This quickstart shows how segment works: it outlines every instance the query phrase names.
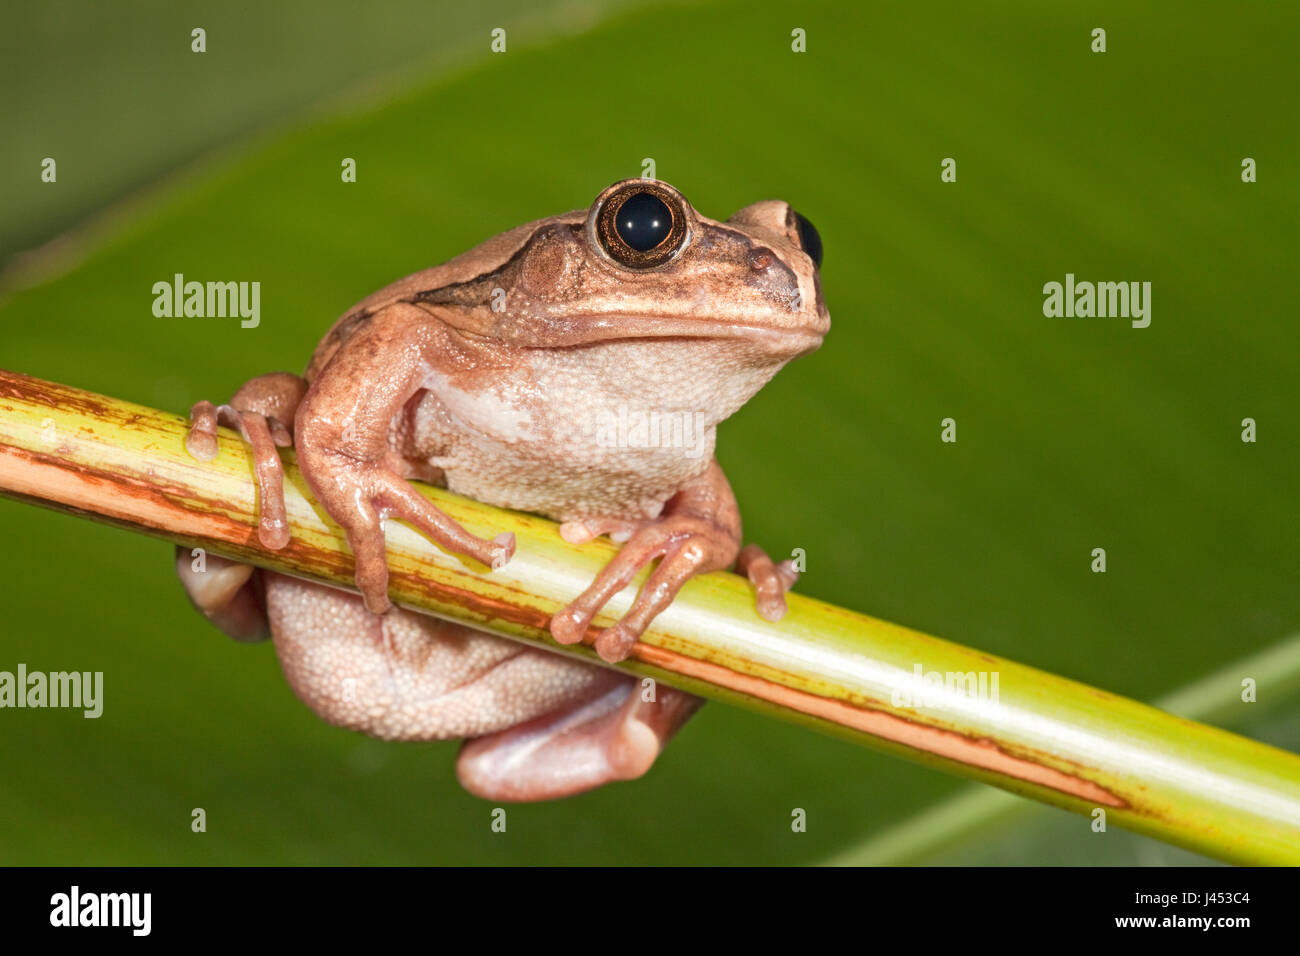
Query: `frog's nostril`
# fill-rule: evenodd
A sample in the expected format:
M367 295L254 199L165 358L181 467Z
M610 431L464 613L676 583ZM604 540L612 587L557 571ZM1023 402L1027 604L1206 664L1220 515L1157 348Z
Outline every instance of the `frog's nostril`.
M816 266L820 269L823 259L823 247L821 237L817 230L809 220L795 210L796 226L801 248L813 261Z

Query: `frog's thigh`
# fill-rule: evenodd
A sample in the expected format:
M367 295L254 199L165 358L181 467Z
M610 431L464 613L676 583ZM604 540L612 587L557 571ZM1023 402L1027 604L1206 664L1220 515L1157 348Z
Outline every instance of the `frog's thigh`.
M297 695L327 722L387 739L414 740L448 739L488 734L605 691L618 676L452 623L398 609L379 617L368 612L359 596L280 575L267 575L267 606L275 645L286 679Z
M572 794L615 780L634 778L648 769L668 739L698 706L698 699L660 686L655 702L643 702L640 683L628 676L398 608L380 618L369 613L358 596L291 578L268 574L266 599L277 651L288 683L307 705L328 722L386 739L421 740L472 737L457 761L461 782L468 790L491 800L540 800Z

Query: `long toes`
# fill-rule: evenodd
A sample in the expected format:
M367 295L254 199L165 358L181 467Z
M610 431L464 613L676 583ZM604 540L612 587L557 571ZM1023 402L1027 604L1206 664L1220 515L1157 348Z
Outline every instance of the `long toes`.
M594 616L608 603L611 598L630 583L642 566L662 554L663 546L659 542L646 546L636 547L634 542L621 549L600 572L588 589L563 610L552 617L550 628L552 634L559 643L573 644L582 641Z
M392 516L409 523L441 547L456 554L469 556L494 569L504 566L514 554L515 540L513 533L503 533L492 540L480 538L470 533L421 494L405 479L389 470L377 474L378 488L375 504L389 509Z
M703 702L699 698L668 688L658 687L656 701L642 701L639 681L628 679L603 694L580 705L466 743L457 761L458 778L467 790L484 799L519 802L552 799L577 794L609 782L634 779L644 774L653 764L667 742Z
M273 441L279 447L292 447L293 442L291 433L287 426L277 419L268 418L268 424Z
M608 534L613 541L626 540L642 523L637 521L609 518L589 518L563 522L560 528L561 537L568 543L578 545L584 544L604 534Z
M505 566L514 555L516 548L516 539L513 532L503 532L492 539L494 548L492 560L490 564L493 570L499 570Z
M630 609L618 623L602 632L595 644L598 653L606 662L617 663L627 658L636 642L659 614L669 606L687 580L698 572L704 557L698 548L693 548L688 545L673 552L663 560L647 581Z
M217 431L217 410L211 402L204 400L193 405L190 414L191 426L185 438L186 449L191 456L200 461L209 461L216 457L218 450Z
M287 546L291 538L284 498L283 483L283 468L267 419L257 412L232 410L230 416L252 448L259 498L259 539L264 546L275 551Z
M621 622L603 631L595 641L595 647L600 657L604 660L611 663L617 663L626 659L641 634Z
M550 625L550 631L555 640L566 645L579 643L583 640L591 618L582 610L571 605L553 616Z
M755 544L743 548L736 562L737 571L746 575L754 586L757 612L766 620L776 622L784 617L787 607L784 595L797 580L798 574L789 560L778 565L774 564L768 555Z
M784 597L780 595L761 595L756 602L756 608L760 616L769 622L776 623L783 619L787 611L787 607Z
M783 618L787 610L785 595L797 577L792 570L789 575L782 573L780 567L772 567L769 560L767 574L756 576L751 568L751 581L755 585L756 597L756 608L760 616L771 622L778 622Z
M362 506L347 525L347 540L354 557L355 573L355 582L363 598L366 607L372 614L381 615L388 611L391 605L387 595L389 577L386 554L386 539L378 516L370 507Z

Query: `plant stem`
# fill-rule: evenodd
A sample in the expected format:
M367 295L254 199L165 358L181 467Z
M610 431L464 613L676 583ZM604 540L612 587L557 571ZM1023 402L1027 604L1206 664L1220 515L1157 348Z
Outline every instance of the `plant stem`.
M786 618L774 625L757 616L749 582L728 572L692 579L620 667L709 698L743 706L1091 817L1104 809L1107 821L1225 860L1254 863L1300 863L1300 758L1293 754L1038 670L792 593ZM17 374L0 371L0 493L286 573L350 589L353 565L339 529L312 499L290 451L285 451L285 494L293 541L281 551L266 550L256 540L256 492L250 455L238 434L223 429L217 459L201 464L185 451L186 420L170 414ZM489 537L511 530L519 542L514 559L499 572L445 553L403 524L387 524L391 595L395 603L598 663L590 646L562 647L545 630L550 616L581 592L617 548L604 540L580 547L563 542L553 522L468 501L442 489L416 487L473 534ZM985 690L919 682L916 674L985 678ZM595 620L605 628L626 610L644 574Z

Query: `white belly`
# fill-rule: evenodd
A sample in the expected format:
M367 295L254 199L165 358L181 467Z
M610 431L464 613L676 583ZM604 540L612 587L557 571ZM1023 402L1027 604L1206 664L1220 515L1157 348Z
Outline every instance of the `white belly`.
M642 340L577 350L536 350L500 380L470 393L434 373L426 383L429 392L416 411L415 430L431 464L443 470L450 490L495 505L544 514L562 520L593 516L653 517L678 489L705 470L713 456L717 424L766 380L735 383L734 377L699 371L703 343Z

